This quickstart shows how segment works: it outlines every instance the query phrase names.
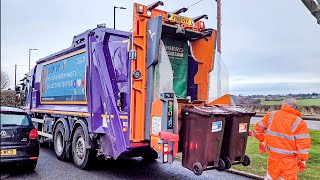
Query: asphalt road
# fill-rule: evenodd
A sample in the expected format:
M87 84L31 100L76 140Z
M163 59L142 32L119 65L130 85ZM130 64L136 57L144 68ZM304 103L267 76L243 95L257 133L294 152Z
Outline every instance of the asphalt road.
M109 179L215 179L232 180L236 179L239 180L250 179L248 178L224 172L219 172L215 170L206 171L200 176L196 176L190 171L181 166L181 162L177 160L171 165L167 165L159 164L155 162L150 164L146 163L140 159L131 159L112 161L95 161L90 170L86 171L77 169L72 162L64 162L57 159L52 148L46 147L41 147L40 156L35 171L27 172L14 168L9 169L1 167L1 174L0 179L42 179L48 179L52 180L57 179ZM310 129L316 129L320 130L320 121L310 121L306 120L307 124ZM252 117L251 124L253 124L261 120L261 117Z
M305 120L305 122L306 122L309 129L311 129L320 130L320 121L310 120ZM253 124L254 124L262 119L262 117L252 117L250 123Z
M176 161L170 165L159 164L156 162L149 164L146 163L140 159L130 159L114 161L107 161L101 160L95 162L89 171L80 170L75 167L72 162L64 162L57 159L52 148L45 147L41 147L41 150L37 166L34 172L25 172L21 170L5 170L1 175L1 179L5 178L6 179L48 179L52 180L59 179L59 180L66 179L70 180L75 179L88 179L92 180L97 179L97 180L106 179L174 179L209 179L238 180L244 180L248 178L225 172L219 172L215 170L205 171L201 176L197 176L187 169L183 168L180 161Z

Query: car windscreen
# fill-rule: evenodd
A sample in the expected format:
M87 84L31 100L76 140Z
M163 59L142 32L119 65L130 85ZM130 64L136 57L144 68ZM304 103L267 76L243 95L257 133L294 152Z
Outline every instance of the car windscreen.
M31 126L32 124L32 122L30 118L27 114L23 113L14 113L10 112L10 113L5 112L1 112L0 123L2 127L7 126Z

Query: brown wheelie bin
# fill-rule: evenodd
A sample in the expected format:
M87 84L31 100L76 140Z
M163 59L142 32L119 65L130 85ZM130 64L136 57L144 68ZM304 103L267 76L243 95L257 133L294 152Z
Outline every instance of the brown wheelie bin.
M255 112L248 110L238 106L216 106L223 110L232 113L226 118L225 127L223 141L221 151L221 158L224 160L226 169L230 169L233 164L241 164L245 166L250 165L250 158L245 154L247 142L247 140L249 133L249 129L250 121L251 117L255 115Z
M225 119L229 113L223 110L216 107L198 107L191 106L187 107L183 107L182 110L183 119L182 120L182 125L184 130L183 139L184 144L182 154L182 165L192 171L197 175L201 175L204 170L216 168L220 171L223 171L225 168L224 160L220 159L220 155L224 131Z

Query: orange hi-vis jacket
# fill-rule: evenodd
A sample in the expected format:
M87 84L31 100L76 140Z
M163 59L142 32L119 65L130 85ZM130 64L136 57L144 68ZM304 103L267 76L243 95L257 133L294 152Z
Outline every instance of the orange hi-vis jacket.
M306 123L300 118L301 114L300 112L288 106L284 106L279 110L269 113L259 122L255 124L253 134L260 142L264 142L269 152L272 152L272 154L280 155L279 157L284 155L293 156L298 156L300 161L304 161L308 160L311 141L308 129Z

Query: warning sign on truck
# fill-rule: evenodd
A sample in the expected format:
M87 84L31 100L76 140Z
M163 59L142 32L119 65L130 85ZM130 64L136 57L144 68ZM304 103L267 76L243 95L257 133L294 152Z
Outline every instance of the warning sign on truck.
M161 117L156 116L152 118L152 126L151 128L152 134L158 135L161 130Z

